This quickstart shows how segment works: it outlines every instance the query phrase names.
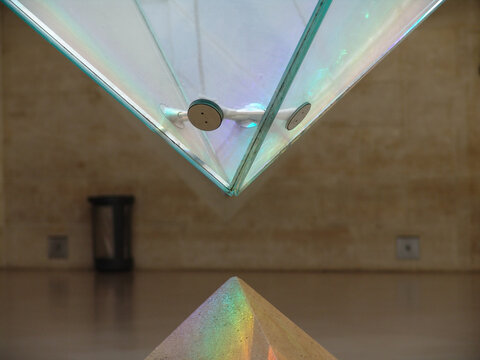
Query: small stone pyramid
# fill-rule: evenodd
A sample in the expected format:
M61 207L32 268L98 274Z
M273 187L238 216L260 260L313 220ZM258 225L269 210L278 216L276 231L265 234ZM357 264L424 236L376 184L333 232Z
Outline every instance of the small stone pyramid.
M309 336L239 278L235 277L230 279L188 318L158 347L148 356L146 360L321 360L335 360L335 358Z

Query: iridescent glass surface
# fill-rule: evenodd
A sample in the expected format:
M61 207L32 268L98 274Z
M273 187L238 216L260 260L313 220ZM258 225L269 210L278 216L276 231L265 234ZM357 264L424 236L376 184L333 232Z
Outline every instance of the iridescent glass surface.
M6 4L131 111L151 129L161 136L224 191L232 196L238 194L260 174L285 148L301 134L388 52L444 0L240 0L236 1L200 0L1 0ZM204 131L194 126L187 115L188 107L199 98L217 103L223 116L222 124L213 131ZM312 105L308 115L292 130L287 130L287 124L296 108L307 102Z

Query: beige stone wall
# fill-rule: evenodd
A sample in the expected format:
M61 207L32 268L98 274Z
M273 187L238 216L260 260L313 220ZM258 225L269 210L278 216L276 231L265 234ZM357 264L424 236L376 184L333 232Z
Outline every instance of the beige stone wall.
M4 215L4 198L3 175L3 136L4 132L3 127L3 98L2 75L2 48L3 42L2 38L3 26L3 8L0 8L0 269L5 267L7 258L6 253L6 245L4 237L5 216Z
M138 268L209 268L302 269L420 269L425 270L480 269L480 2L476 0L450 0L366 78L317 125L238 199L226 199L162 141L137 123L132 116L10 12L5 13L3 26L4 118L4 156L6 208L6 232L8 264L13 267L58 267L85 268L92 265L87 195L105 193L133 193L137 198L135 209L135 257ZM421 238L421 260L413 262L397 261L394 255L394 241L397 234L418 234ZM68 234L70 241L70 258L66 261L49 261L46 257L46 237L50 234Z

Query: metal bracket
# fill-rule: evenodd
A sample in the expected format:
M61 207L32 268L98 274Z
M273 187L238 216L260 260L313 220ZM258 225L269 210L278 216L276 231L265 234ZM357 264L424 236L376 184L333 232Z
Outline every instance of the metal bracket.
M256 109L239 109L239 110L223 107L210 100L204 99L200 99L191 103L187 111L168 107L161 104L161 110L166 118L179 128L184 128L186 122L190 122L195 127L203 131L212 131L218 129L221 125L224 119L228 119L234 121L241 127L247 128L258 125L266 110ZM307 115L311 108L311 104L307 102L294 109L284 109L279 111L276 118L281 121L285 121L287 130L293 130Z

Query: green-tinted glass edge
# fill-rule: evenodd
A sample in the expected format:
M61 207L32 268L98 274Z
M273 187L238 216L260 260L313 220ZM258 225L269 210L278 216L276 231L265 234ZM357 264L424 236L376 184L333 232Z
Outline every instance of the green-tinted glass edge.
M241 184L241 188L234 194L238 195L247 187L273 163L308 130L321 118L355 86L386 57L409 36L411 32L418 28L425 20L443 4L447 0L439 0L428 12L423 15L403 34L401 38L378 59L372 66L368 68L353 82L349 88L336 98L307 126L286 146L265 164L261 171L260 171L247 182Z
M87 65L83 63L68 50L43 28L38 24L28 15L29 11L21 4L14 0L0 0L0 1L10 9L41 36L74 64L126 108L136 117L140 120L152 131L160 136L184 158L218 187L226 194L230 196L234 195L231 185L230 187L215 176L213 170L208 170L200 165L198 161L202 162L200 159L196 160L189 154L188 150L183 148L173 140L153 125L142 113L126 100L115 90L111 87L92 70Z
M320 26L324 19L333 0L319 0L304 31L276 89L274 94L264 114L254 137L233 179L231 192L235 195L238 195L242 189L242 185L264 141L269 130L273 123L289 89L307 53Z

